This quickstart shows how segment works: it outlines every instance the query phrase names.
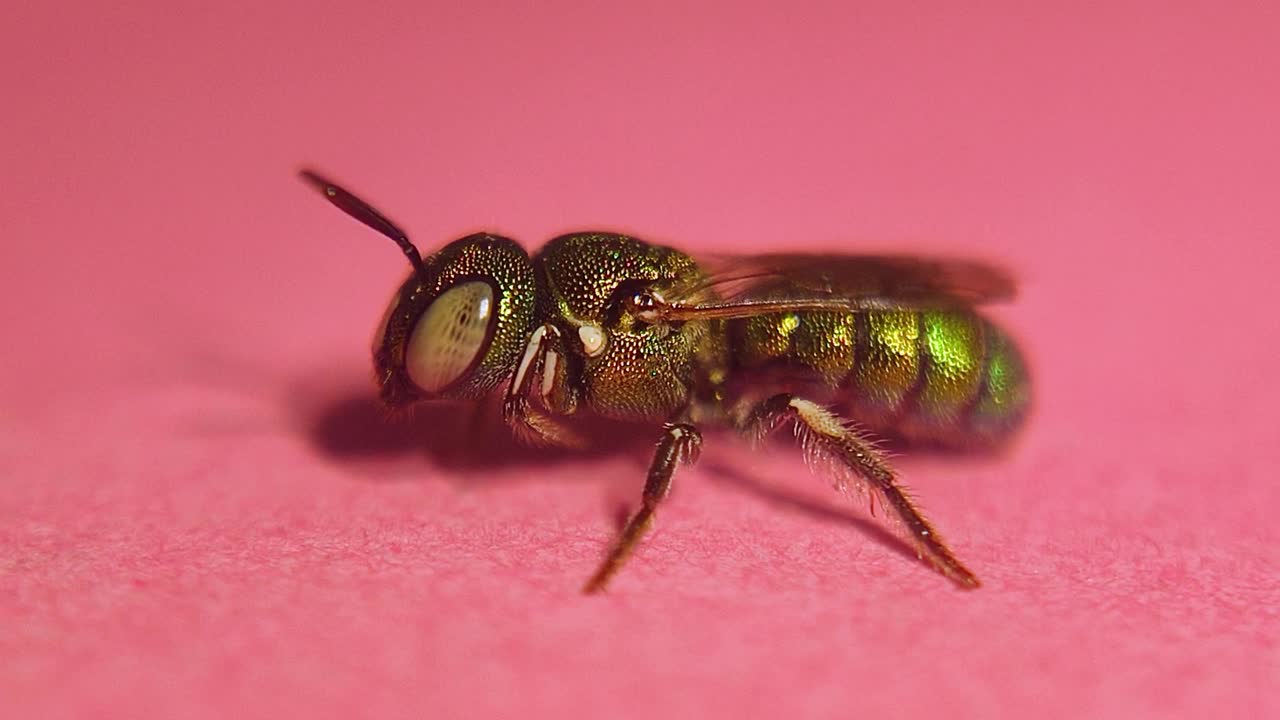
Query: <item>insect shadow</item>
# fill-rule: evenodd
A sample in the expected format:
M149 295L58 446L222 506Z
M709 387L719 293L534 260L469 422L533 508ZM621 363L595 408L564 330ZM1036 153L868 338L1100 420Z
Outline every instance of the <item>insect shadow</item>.
M653 447L652 428L639 428L631 424L594 421L577 429L587 437L588 448L575 450L529 446L517 441L502 422L496 405L486 405L479 409L449 404L422 404L406 417L390 417L371 389L351 389L298 409L306 438L319 453L332 462L349 463L419 457L440 468L479 471L524 466L532 470L552 462L617 456L637 459L635 478L621 478L611 483L624 499L638 495L643 482L642 467ZM826 522L851 527L863 536L914 562L917 555L907 542L851 506L839 506L848 500L835 496L827 503L788 488L785 483L766 481L728 461L709 457L700 464L702 477L716 485L753 498L771 506ZM626 522L630 500L613 507L612 519L619 527ZM741 442L729 432L717 432L710 440L723 448ZM483 472L467 482L486 481ZM797 473L807 475L805 468L797 467ZM540 477L536 471L525 477Z
M291 402L290 412L294 415L310 445L329 461L352 462L419 456L440 467L460 470L488 469L624 455L635 457L642 467L648 460L657 437L652 427L591 417L589 422L574 424L573 429L584 437L587 446L577 449L532 446L518 441L502 421L497 400L479 405L440 403L422 403L403 415L390 415L372 388L351 386L335 392L331 387L317 400L316 383L303 380L289 398L308 398L302 403ZM894 451L907 450L909 454L929 456L960 454L947 448L908 446L889 439L885 446ZM701 466L717 475L746 477L728 464L703 462ZM729 432L712 431L715 437L708 440L723 447L741 442ZM642 473L636 479L637 489L644 482ZM777 500L782 496L763 494ZM787 441L777 443L783 450Z
M714 462L707 465L707 477L718 485L763 501L773 507L800 514L825 522L853 527L861 534L897 554L914 562L919 562L916 553L909 543L875 521L862 516L852 508L837 506L843 498L837 496L829 503L819 501L778 484L767 483L728 463Z
M473 405L423 403L404 415L390 416L373 391L352 389L296 409L306 439L326 460L347 463L419 457L437 467L462 471L544 465L553 462L626 455L645 458L653 443L652 432L631 425L600 422L596 419L577 429L589 443L582 449L529 446L516 440L502 421L497 403Z

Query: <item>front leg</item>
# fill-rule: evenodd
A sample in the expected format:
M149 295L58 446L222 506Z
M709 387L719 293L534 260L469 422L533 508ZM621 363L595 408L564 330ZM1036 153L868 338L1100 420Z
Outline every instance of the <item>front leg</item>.
M789 419L795 423L796 433L810 463L824 463L833 467L843 483L848 479L858 481L886 506L901 524L919 556L962 587L979 588L979 579L957 559L931 524L915 506L881 452L852 429L847 422L813 402L784 393L772 397L756 405L739 422L741 429L759 439Z
M559 390L564 395L563 364L564 351L559 330L552 324L548 323L539 327L529 336L524 353L514 373L503 402L503 417L517 438L532 445L544 445L579 448L586 444L581 437L542 412L530 406L530 396L536 396L544 408L548 406L550 398Z
M686 423L667 424L652 460L642 498L642 506L626 525L610 553L585 586L583 592L589 594L601 591L627 560L642 537L651 529L657 506L669 493L675 468L682 461L688 464L695 462L699 454L702 440L700 433L693 425Z

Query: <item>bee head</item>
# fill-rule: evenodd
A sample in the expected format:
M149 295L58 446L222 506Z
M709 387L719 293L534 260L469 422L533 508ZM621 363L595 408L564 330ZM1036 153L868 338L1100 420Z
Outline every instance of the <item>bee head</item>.
M302 177L323 192L329 201L351 216L395 241L414 269L392 298L375 335L373 356L381 397L393 409L421 400L475 398L488 393L507 376L535 323L536 293L532 264L526 251L509 238L480 233L454 241L424 260L402 230L359 198L313 172L303 170Z
M525 250L508 238L486 234L476 234L454 241L430 257L409 275L391 301L375 336L373 350L375 369L383 400L394 408L417 401L438 398L459 399L480 397L492 390L508 375L534 325L536 296L532 265Z

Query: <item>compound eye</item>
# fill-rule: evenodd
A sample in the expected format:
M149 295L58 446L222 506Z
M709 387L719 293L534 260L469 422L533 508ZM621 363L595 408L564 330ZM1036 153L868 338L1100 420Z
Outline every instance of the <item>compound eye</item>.
M494 310L494 293L491 285L483 281L471 281L454 286L437 297L421 316L410 337L406 355L406 371L411 381L425 392L437 392L458 380L483 357L492 338Z

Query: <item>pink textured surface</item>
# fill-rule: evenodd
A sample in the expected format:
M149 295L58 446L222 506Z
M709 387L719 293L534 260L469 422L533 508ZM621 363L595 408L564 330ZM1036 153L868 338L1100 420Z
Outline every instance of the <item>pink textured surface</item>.
M636 717L836 716L897 717L1259 717L1280 712L1277 609L1277 260L1279 17L1267 4L1113 4L1093 12L1014 2L947 11L893 2L615 13L555 2L530 9L317 3L151 3L110 10L17 3L0 29L2 228L0 395L0 715L7 717ZM1038 375L1038 414L1016 451L1004 460L905 459L904 474L985 588L963 594L885 540L784 451L756 458L713 435L703 465L682 474L656 534L604 598L576 594L612 534L618 508L638 497L650 433L628 450L546 458L504 442L461 464L440 451L459 440L447 414L383 428L371 403L366 348L373 324L405 267L392 246L339 215L292 176L303 162L327 170L400 220L425 249L483 227L535 244L566 229L610 226L697 250L878 249L975 255L1007 262L1024 278L1022 300L998 313L1025 341Z

